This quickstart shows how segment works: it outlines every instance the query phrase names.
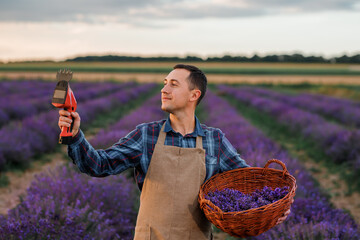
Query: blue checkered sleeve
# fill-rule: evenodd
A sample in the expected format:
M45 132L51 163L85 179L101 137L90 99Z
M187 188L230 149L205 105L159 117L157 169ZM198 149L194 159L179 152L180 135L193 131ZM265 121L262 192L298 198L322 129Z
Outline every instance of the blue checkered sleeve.
M135 129L112 146L104 150L102 149L95 150L92 146L86 139L81 129L73 140L72 144L68 145L68 155L78 167L80 171L94 177L102 177L110 175L118 174L131 167L135 167L139 164L142 154L143 154L142 133L140 129Z
M225 134L220 131L221 139L220 148L219 146L220 166L220 172L224 172L230 170L238 168L250 167L240 155L229 141L225 136Z

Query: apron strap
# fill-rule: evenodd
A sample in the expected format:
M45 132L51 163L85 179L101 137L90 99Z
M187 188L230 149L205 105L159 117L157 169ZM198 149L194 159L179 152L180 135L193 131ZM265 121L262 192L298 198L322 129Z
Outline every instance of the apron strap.
M203 149L203 146L202 142L203 138L201 136L197 136L196 139L196 148L198 148Z
M157 142L157 144L164 145L165 145L166 132L164 132L165 124L167 122L165 122L162 127L160 131L159 136Z
M162 144L160 145L165 145L166 132L164 132L165 124L166 123L164 123L160 131L157 143ZM204 149L203 148L202 140L203 140L201 136L197 136L196 139L196 148Z

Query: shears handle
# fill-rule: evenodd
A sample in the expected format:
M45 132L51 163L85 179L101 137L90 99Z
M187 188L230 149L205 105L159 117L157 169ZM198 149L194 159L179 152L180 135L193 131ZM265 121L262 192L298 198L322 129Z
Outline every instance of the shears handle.
M61 129L61 132L59 138L59 143L62 144L69 144L71 142L72 138L72 133L74 122L73 120L72 122L70 127L64 127L64 125ZM72 115L66 117L70 118L68 119L74 120L73 119ZM66 108L63 109L71 113L73 111L70 111Z

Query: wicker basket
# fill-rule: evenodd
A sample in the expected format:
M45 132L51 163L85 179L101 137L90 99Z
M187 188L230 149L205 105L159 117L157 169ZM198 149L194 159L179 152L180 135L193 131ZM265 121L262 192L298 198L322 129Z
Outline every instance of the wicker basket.
M201 186L198 199L201 208L208 220L221 230L235 237L241 237L256 236L266 231L275 226L277 221L290 207L295 194L296 187L296 180L293 176L289 174L284 163L276 159L270 159L263 168L255 167L241 168L228 171L215 175L208 180ZM235 189L247 194L251 193L257 189L261 189L266 186L274 188L288 186L290 191L285 197L273 203L257 208L236 212L224 212L210 201L205 199L205 195L216 190L222 190L226 188L230 188ZM284 170L268 168L269 164L275 162L280 164Z

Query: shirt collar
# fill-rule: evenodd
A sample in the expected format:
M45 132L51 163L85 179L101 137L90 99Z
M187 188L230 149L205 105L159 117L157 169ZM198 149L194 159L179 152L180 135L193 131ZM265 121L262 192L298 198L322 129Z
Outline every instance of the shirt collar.
M186 136L190 136L189 135L194 137L199 136L205 136L204 132L201 126L200 122L196 116L195 117L195 128L194 132L191 133L186 135ZM170 118L169 115L165 123L164 132L168 132L172 131L172 132L176 133L171 126L170 122Z

